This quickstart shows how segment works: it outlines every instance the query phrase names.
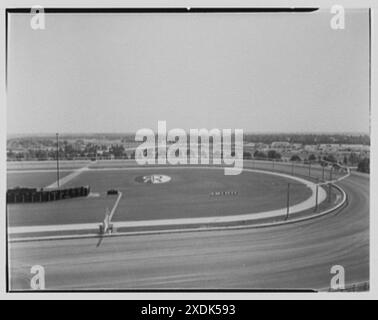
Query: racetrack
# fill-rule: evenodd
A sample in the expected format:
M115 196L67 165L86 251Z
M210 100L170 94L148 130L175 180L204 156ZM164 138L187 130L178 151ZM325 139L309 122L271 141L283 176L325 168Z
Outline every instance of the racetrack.
M10 290L30 289L30 266L37 264L44 266L46 274L46 289L62 290L87 289L233 289L309 288L318 289L328 288L332 276L329 271L334 264L342 265L345 269L346 284L369 280L369 177L353 174L339 183L349 196L348 205L339 212L315 219L298 223L266 228L220 231L208 231L185 233L175 233L105 238L77 239L68 240L9 243L10 273Z
M131 167L127 168L116 168L90 169L82 171L70 181L65 184L66 187L75 187L85 185L89 185L97 197L79 198L45 203L9 204L8 209L8 222L10 227L61 225L92 223L98 224L103 221L106 208L112 208L115 199L107 195L107 190L114 188L120 191L125 195L121 200L113 220L115 222L166 219L213 217L247 214L260 214L264 212L283 210L285 215L287 203L287 186L290 182L290 201L291 211L301 211L310 208L314 205L314 193L305 180L266 171L255 171L247 168L242 174L233 176L225 176L222 168L218 167L149 167ZM171 180L162 184L149 184L137 181L138 178L153 174L167 174ZM20 177L25 175L18 173L9 174L9 184L15 180L22 185ZM51 171L43 173L37 172L34 180L42 179L48 181L43 174L51 178ZM33 173L28 173L27 178L33 177ZM220 192L230 192L224 196ZM221 194L216 196L216 192Z

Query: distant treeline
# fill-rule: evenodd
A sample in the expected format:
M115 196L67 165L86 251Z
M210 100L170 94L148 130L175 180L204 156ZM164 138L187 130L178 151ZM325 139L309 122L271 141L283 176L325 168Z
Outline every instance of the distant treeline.
M279 133L275 134L271 133L244 133L244 142L257 142L269 144L276 141L287 141L292 143L315 144L327 144L331 143L342 144L359 144L370 145L370 137L366 134L332 134L288 133ZM116 140L124 143L131 142L135 142L135 134L64 134L60 135L60 140L79 141L83 143L88 139L95 140L99 143L103 141L109 141ZM54 146L56 142L56 138L55 135L36 136L28 136L8 138L7 142L8 148L15 144L22 147L41 146Z
M286 141L292 143L300 143L308 145L315 144L357 144L370 145L370 139L369 135L363 134L358 135L346 134L287 134L281 133L283 134L244 134L244 142L250 142L270 144L276 141Z

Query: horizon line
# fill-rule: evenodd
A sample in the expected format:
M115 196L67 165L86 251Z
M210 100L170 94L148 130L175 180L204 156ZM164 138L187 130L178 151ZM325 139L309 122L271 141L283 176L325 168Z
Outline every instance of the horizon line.
M244 131L243 134L253 134L258 135L262 134L273 135L279 134L286 135L295 135L299 134L306 135L314 135L312 134L319 135L368 135L370 138L370 132L356 131L289 131L285 132L279 131L276 132L272 131ZM21 133L7 133L7 138L14 136L54 136L58 133L60 135L120 135L135 135L135 132L59 132L33 133L27 132ZM154 131L154 133L158 133Z

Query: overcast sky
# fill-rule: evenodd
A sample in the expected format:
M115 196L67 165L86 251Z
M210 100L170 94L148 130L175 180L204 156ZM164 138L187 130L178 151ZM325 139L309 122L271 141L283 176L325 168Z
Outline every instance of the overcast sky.
M368 10L346 10L345 30L331 30L330 24L331 15L328 10L314 13L244 14L64 14L47 14L46 29L35 31L30 28L30 14L11 14L9 21L7 120L8 133L25 133L134 132L141 128L156 129L158 120L167 120L167 128L239 128L249 132L369 132L369 72Z

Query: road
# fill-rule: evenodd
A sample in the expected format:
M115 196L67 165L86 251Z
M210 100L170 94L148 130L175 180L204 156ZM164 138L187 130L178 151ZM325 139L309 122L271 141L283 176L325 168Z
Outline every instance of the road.
M116 237L102 239L84 239L15 243L9 244L10 268L10 290L28 289L30 285L30 267L37 264L44 266L46 275L46 289L63 290L88 289L262 289L305 288L320 289L329 287L331 277L330 270L333 265L343 265L347 284L369 280L369 178L353 174L339 184L349 195L349 203L341 212L305 222L269 228L219 231L212 231Z

